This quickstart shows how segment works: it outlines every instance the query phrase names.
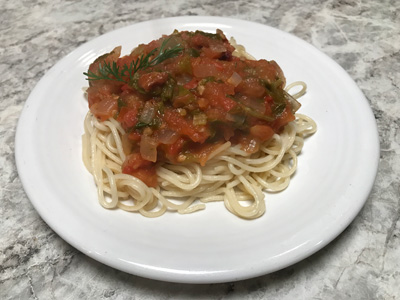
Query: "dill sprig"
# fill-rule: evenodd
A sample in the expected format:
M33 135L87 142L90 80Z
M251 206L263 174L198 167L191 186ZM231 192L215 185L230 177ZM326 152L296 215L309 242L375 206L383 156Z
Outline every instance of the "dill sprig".
M143 54L134 61L131 62L129 66L126 64L124 64L121 69L115 62L108 62L99 63L98 74L91 71L85 72L83 74L88 77L86 79L90 81L95 80L110 80L122 82L129 84L133 80L133 75L139 71L159 64L168 59L178 56L182 52L183 48L178 44L170 49L166 49L166 46L170 38L163 41L160 48L158 53L155 57L151 59L151 57L159 50L156 48L151 51L146 55ZM129 82L124 78L129 77Z
M125 64L122 69L113 61L111 65L111 63L106 63L104 60L103 64L99 62L99 70L98 68L99 76L95 73L90 71L82 73L87 77L86 79L90 81L95 80L112 80L127 83L124 77L129 76L132 71L132 62L129 67Z

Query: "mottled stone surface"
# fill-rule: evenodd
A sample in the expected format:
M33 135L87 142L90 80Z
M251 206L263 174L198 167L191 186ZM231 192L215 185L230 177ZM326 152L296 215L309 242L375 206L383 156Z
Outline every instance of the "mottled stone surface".
M244 1L215 0L211 1L115 1L99 0L77 1L10 1L0 0L0 181L0 299L186 299L190 298L211 299L261 299L400 299L400 101L400 1L363 1L339 0L317 1ZM57 236L39 217L25 194L16 170L14 155L14 140L17 121L29 93L46 71L60 59L81 44L106 32L144 20L181 15L212 15L233 17L266 24L294 34L312 44L337 61L355 80L370 102L378 124L381 147L381 157L379 171L373 190L364 208L351 225L331 244L302 262L275 273L240 282L202 286L164 283L141 278L118 271L97 262L77 251Z

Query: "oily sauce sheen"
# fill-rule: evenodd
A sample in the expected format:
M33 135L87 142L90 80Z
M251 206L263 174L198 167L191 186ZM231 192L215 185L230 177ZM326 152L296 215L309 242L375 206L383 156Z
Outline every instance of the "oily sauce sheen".
M241 145L242 149L250 153L258 151L260 144L268 140L288 123L294 120L294 109L290 98L284 90L285 78L277 62L264 60L250 60L233 56L234 48L221 31L215 33L176 31L172 34L146 44L139 45L130 55L120 57L121 47L116 47L113 51L98 58L90 65L89 70L92 74L100 74L100 68L106 64L117 66L122 69L153 51L151 58L155 57L164 41L165 49L180 47L179 53L159 63L139 70L132 76L124 75L124 80L89 80L89 87L87 91L90 110L101 122L111 118L116 119L127 133L122 136L123 149L127 156L122 166L122 172L135 176L151 187L157 186L156 163L165 162L176 164L196 162L204 166L213 151L227 141Z

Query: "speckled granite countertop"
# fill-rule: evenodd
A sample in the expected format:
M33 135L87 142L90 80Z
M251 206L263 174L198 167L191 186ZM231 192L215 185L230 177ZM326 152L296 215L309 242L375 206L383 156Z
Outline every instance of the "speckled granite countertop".
M0 299L186 299L190 298L211 299L235 298L246 299L400 299L400 101L400 1L353 1L349 0L309 1L244 1L183 1L129 1L125 3L109 1L47 1L10 1L0 0L0 96L0 212L1 216L0 235ZM381 154L380 167L374 187L363 210L346 230L328 246L305 260L278 272L253 279L232 283L208 285L189 285L158 282L123 273L101 264L84 255L66 243L46 225L35 211L23 190L15 165L14 142L17 120L30 92L47 70L63 57L79 45L106 32L144 20L183 15L211 15L231 17L253 21L272 26L291 33L309 42L338 62L358 84L370 103L376 118L380 134Z

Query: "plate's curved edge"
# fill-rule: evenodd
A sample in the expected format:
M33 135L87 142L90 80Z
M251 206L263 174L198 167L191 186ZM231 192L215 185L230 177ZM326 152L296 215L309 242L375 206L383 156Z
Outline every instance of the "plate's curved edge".
M137 275L148 278L159 280L175 282L194 283L214 283L240 280L262 275L267 273L263 271L252 274L238 274L231 271L224 274L223 278L216 276L215 278L210 274L203 275L199 274L195 275L191 274L192 278L187 278L188 274L180 275L172 274L167 272L168 277L161 274L157 275L145 268L136 268L133 273L131 268L121 268L121 265L116 265L114 260L110 260L102 256L89 251L77 244L62 233L60 234L58 229L47 223L51 228L61 236L70 244L87 255L95 259L120 270ZM343 228L337 228L337 234L330 239L326 239L312 248L314 250L297 257L287 264L277 268L269 270L268 273L273 272L298 262L318 251L329 243L339 235L354 219L364 205L373 187L373 183L375 180L378 168L379 158L379 136L375 121L377 148L371 150L372 154L376 156L376 162L373 168L375 171L374 176L371 177L370 189L366 193L364 202L360 202L359 208L352 213L343 224ZM22 151L21 133L24 121L29 111L28 107L29 103L29 97L18 121L15 139L15 156L18 173L25 188L30 189L26 179L21 171L23 167L20 159ZM259 26L265 26L282 33L290 35L308 46L312 47L316 50L323 54L333 63L338 67L341 68L343 73L351 79L365 101L369 108L368 101L365 97L352 78L348 75L344 69L340 66L331 58L313 46L293 35L265 25L254 23L249 21L226 18L210 17L216 21L222 22L226 19L231 21L242 22ZM33 201L34 206L38 211L43 220L49 219L41 212L40 208ZM179 21L179 19L189 19L192 17L175 17L161 20L173 19L175 21ZM204 16L193 17L198 21L209 18ZM122 29L118 29L105 34L104 36L111 35ZM49 71L57 66L64 58L63 58L50 69ZM32 93L40 86L40 80L38 84L34 89ZM375 119L371 110L371 118ZM140 23L137 23L129 26L134 26ZM75 50L85 46L82 45ZM45 75L41 80L45 80ZM152 21L140 22L147 23ZM31 193L27 191L28 196Z

